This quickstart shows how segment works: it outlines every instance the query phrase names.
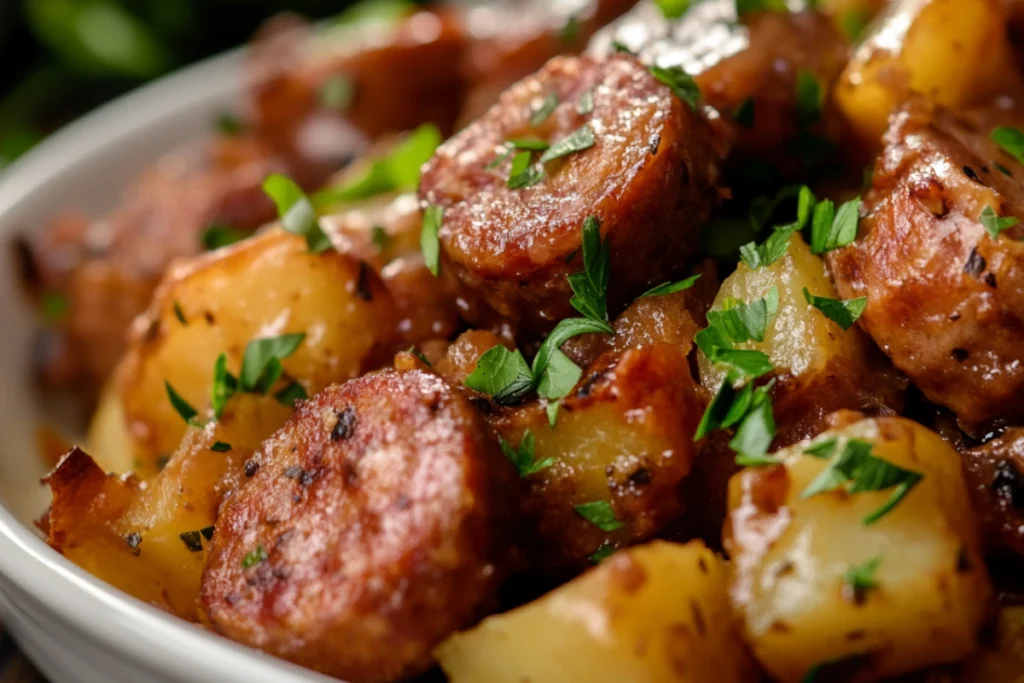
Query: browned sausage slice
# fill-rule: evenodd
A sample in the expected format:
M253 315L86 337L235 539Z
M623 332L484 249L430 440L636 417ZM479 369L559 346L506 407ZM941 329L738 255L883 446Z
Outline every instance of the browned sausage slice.
M446 207L440 238L445 258L441 268L450 270L467 290L480 296L501 314L543 331L572 312L567 274L582 270L580 251L583 221L591 214L599 218L611 249L610 306L619 309L648 286L660 283L687 263L698 247L698 229L715 204L721 149L718 131L631 56L619 55L601 61L588 58L555 58L536 74L511 87L488 113L443 145L423 170L420 195L425 202ZM510 159L493 166L507 140L536 137L553 145L585 127L592 133L593 145L543 165L545 177L533 186L509 189ZM554 97L559 104L548 117L537 115L544 100ZM592 97L592 107L579 106L581 98Z
M491 604L497 584L507 571L513 537L516 484L514 470L469 402L434 374L413 370L385 371L332 387L300 406L293 418L261 447L253 460L259 467L254 477L223 505L202 585L202 599L213 625L227 636L307 667L357 683L398 680L423 671L431 664L431 649L454 630L471 625Z
M1024 556L1024 428L1010 429L1001 436L977 447L964 452L964 469L975 510L981 522L988 549L1005 549Z
M989 140L990 128L978 129L940 109L917 100L893 117L873 179L873 188L866 199L858 239L850 246L829 255L838 291L844 299L867 296L867 307L859 322L891 359L930 400L953 409L963 423L976 423L995 418L1024 417L1024 242L1024 225L1016 225L993 240L980 220L986 208L1003 217L1024 218L1024 167Z

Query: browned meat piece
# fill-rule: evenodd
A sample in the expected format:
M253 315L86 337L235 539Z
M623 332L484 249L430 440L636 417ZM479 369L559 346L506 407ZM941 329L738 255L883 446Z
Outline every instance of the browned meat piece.
M735 149L740 156L766 154L776 155L782 150L801 155L810 152L811 138L800 140L801 120L798 109L797 80L801 70L813 75L826 94L848 60L848 43L828 16L815 11L753 13L736 22L735 0L710 0L694 4L681 20L668 21L654 2L647 0L597 34L588 49L588 54L603 55L612 52L617 44L635 52L643 63L682 67L694 76L707 102L731 119L748 103L745 124L735 126L738 137ZM836 137L835 122L828 116L821 132L830 138Z
M698 229L715 205L720 156L718 131L631 57L617 56L599 61L586 58L555 58L535 75L513 86L485 116L444 144L423 170L419 196L426 202L446 208L439 238L443 249L442 270L456 279L469 294L479 296L499 313L542 332L573 312L567 274L582 270L582 227L587 216L597 217L611 253L609 306L618 311L648 286L662 283L686 264L698 248ZM519 189L507 188L511 162L507 160L490 168L507 140L533 136L555 144L585 126L593 133L593 146L545 164L545 177L537 184ZM535 126L529 121L543 101L555 95L560 105ZM581 115L576 104L585 93L593 93L593 110Z
M1024 217L1024 196L1020 184L1024 168L989 139L990 130L972 127L942 109L934 109L922 101L913 101L895 116L885 138L885 150L876 167L856 243L830 254L829 261L842 298L867 297L867 307L859 322L891 359L930 400L950 408L968 425L999 418L1024 417L1024 245L1024 224L1013 227L993 240L979 220L986 207L1000 216Z
M253 456L260 469L222 508L203 580L202 597L213 625L227 636L302 665L353 682L394 681L419 673L431 665L431 649L454 630L469 626L492 605L499 580L508 572L515 527L516 493L514 471L473 406L436 375L418 370L380 372L331 388L301 405L293 417Z
M558 55L579 52L596 30L626 11L635 4L635 0L506 0L482 5L478 4L464 13L464 23L470 40L463 64L463 71L470 89L459 120L468 123L485 113L507 87L538 70L550 59Z
M1009 430L999 437L963 453L965 469L975 510L979 515L985 534L986 544L991 549L1004 549L1024 556L1024 427Z

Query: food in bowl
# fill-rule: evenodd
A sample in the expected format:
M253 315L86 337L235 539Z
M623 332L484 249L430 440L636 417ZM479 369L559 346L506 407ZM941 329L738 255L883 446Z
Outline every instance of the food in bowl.
M830 1L799 7L771 1L706 0L699 2L526 3L414 10L317 31L279 22L253 48L252 110L199 146L196 165L157 163L111 215L94 222L64 214L24 249L36 297L65 296L67 311L47 332L59 352L41 360L44 385L75 388L97 404L85 443L65 455L46 479L54 498L41 523L53 548L109 584L219 634L319 672L356 683L402 681L443 672L451 681L991 681L1024 675L1017 581L1024 454L1024 207L1018 199L1024 167L1017 4L998 0ZM97 225L111 238L96 250Z

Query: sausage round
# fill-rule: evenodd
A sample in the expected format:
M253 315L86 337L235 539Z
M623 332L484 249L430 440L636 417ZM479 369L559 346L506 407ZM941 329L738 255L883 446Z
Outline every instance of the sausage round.
M1024 218L1024 193L1020 185L1024 167L989 139L990 128L980 129L922 101L913 101L892 120L864 207L857 241L828 255L841 298L867 297L867 306L859 322L891 359L929 399L952 409L963 423L974 424L997 418L1024 417L1024 248L1024 225L1017 224L994 239L984 229L980 216L987 207L1000 216Z
M566 276L582 270L582 228L589 215L601 220L601 234L610 247L609 304L613 310L685 266L698 247L700 226L714 206L722 149L721 132L629 55L616 55L603 60L569 57L554 58L542 70L511 87L485 115L441 146L421 174L420 199L445 208L439 235L444 258L441 265L470 293L480 296L499 313L542 332L573 312L569 302L572 294ZM506 140L535 137L552 145L586 126L593 132L593 146L544 164L544 178L531 187L509 189L510 159L493 164L504 153ZM556 97L559 105L545 118L537 114L546 98ZM592 96L592 108L580 105L580 99Z
M513 559L517 481L512 465L502 455L495 440L469 402L435 375L417 370L380 372L330 388L300 406L290 421L262 445L248 469L256 474L223 504L202 583L202 601L213 625L227 636L312 669L356 683L397 680L420 673L431 665L431 649L453 631L469 626L492 605L497 586Z

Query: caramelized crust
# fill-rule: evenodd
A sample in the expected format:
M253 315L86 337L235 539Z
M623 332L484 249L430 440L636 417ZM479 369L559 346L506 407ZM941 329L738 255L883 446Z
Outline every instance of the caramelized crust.
M891 359L930 400L953 409L963 423L974 424L997 418L1020 419L1024 414L1024 244L1024 226L1017 225L992 240L979 219L986 206L1001 216L1024 217L1024 194L1020 186L1024 168L989 139L989 129L976 129L944 110L932 108L923 101L912 101L894 118L885 138L885 150L875 169L872 190L866 198L858 239L850 246L830 254L829 260L839 293L845 299L867 296L867 307L859 322Z
M536 74L511 87L487 114L443 145L423 170L419 196L426 202L446 208L440 238L444 256L442 268L504 316L544 331L572 312L567 275L582 269L581 245L583 221L592 214L602 221L601 233L611 249L610 306L620 309L645 287L663 282L687 263L698 247L698 228L715 203L719 161L716 130L630 56L617 56L601 61L585 58L555 58ZM529 188L509 189L510 160L488 168L502 152L505 140L530 136L556 143L586 124L593 130L594 146L546 164L544 180ZM551 94L558 96L559 107L536 127L530 124L531 114ZM577 103L585 93L593 93L593 112L578 114Z
M975 511L980 518L988 548L1009 550L1014 553L1024 555L1024 427L1009 430L1001 436L986 443L963 453L965 471Z
M413 369L405 372L385 371L330 388L299 407L293 418L253 456L259 472L223 506L202 586L202 598L214 627L232 638L326 674L353 681L393 681L421 672L431 664L431 649L454 630L469 626L492 605L498 583L508 570L515 525L516 491L513 470L469 401L435 375Z

